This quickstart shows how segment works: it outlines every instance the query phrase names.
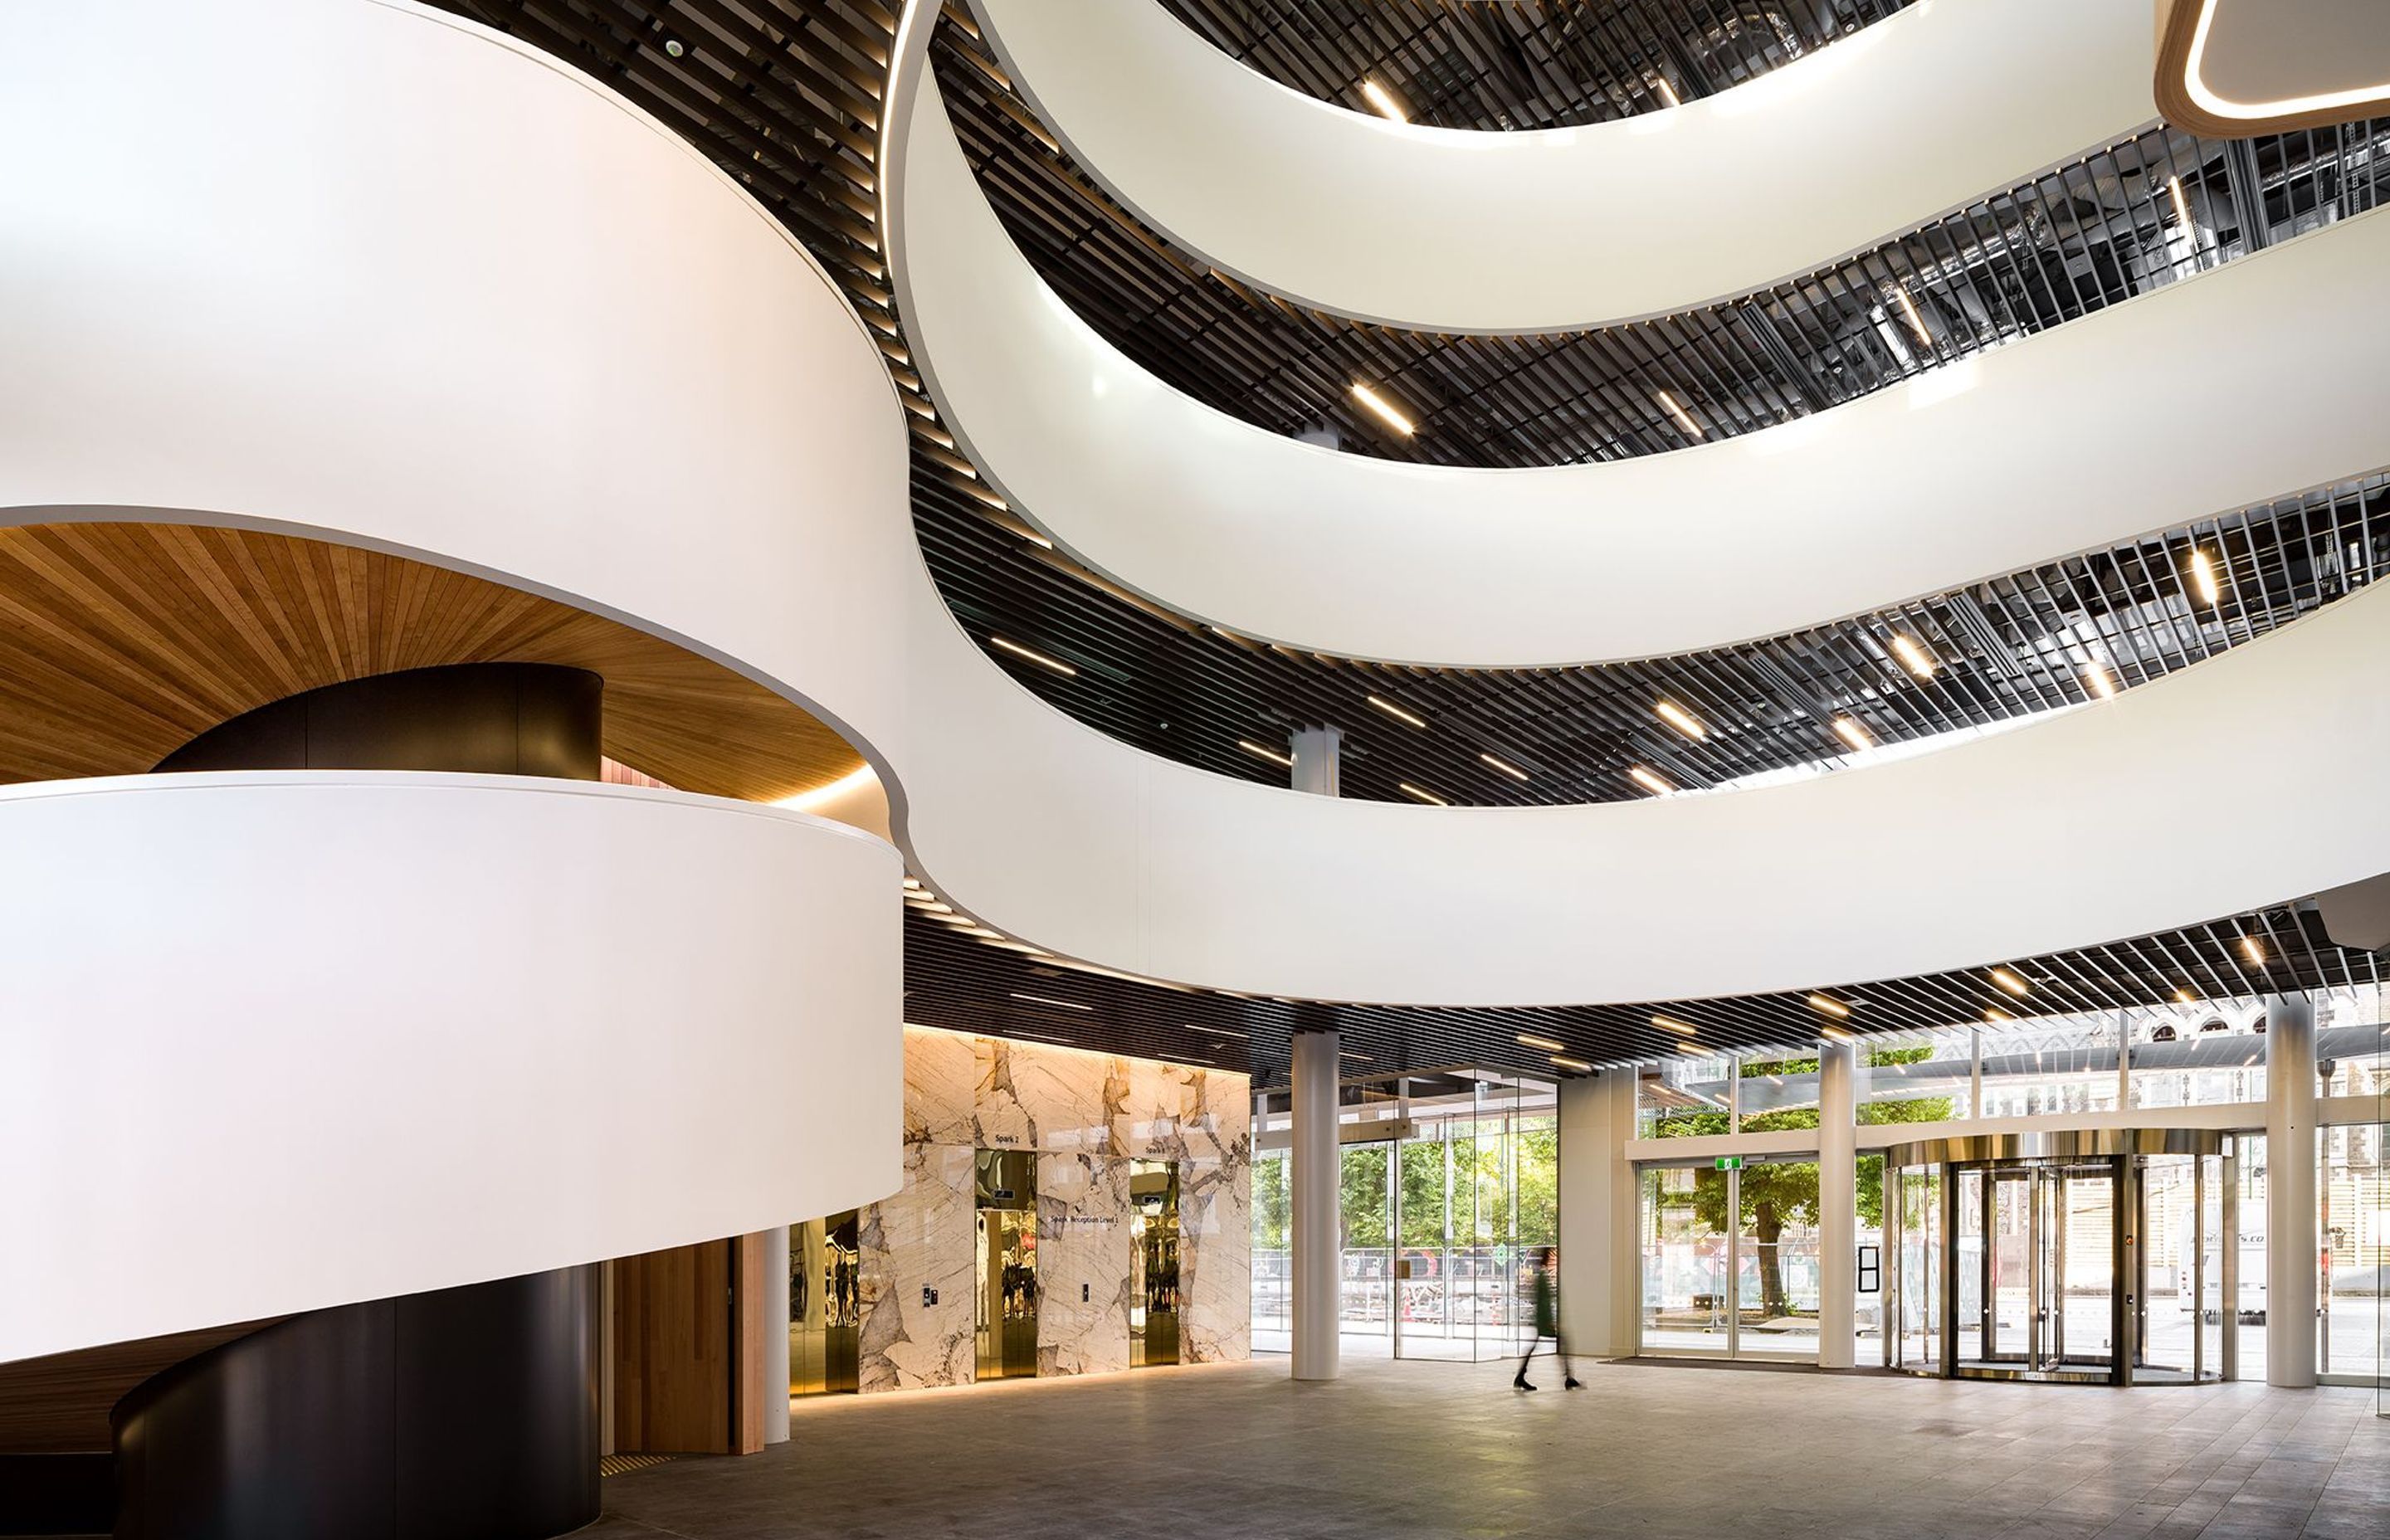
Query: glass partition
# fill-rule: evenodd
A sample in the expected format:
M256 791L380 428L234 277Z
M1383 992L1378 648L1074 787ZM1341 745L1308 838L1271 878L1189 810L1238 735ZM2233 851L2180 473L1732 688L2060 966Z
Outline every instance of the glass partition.
M1389 1179L1391 1142L1344 1146L1342 1151L1341 1217L1343 1228L1341 1255L1339 1316L1341 1335L1363 1352L1391 1354L1394 1277L1392 1187ZM1367 1345L1354 1343L1355 1339L1368 1339Z
M1256 1149L1253 1161L1251 1218L1252 1329L1254 1353L1291 1352L1290 1155L1286 1149Z

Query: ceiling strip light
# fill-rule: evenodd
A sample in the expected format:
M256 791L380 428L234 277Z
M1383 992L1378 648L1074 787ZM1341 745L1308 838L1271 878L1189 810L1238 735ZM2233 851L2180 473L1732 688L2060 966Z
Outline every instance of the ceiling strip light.
M1895 302L1909 327L1916 336L1921 345L1931 348L1932 338L1918 310L1903 287L1895 286L1893 291Z
M1386 118L1398 122L1407 122L1407 115L1388 91L1372 77L1362 82L1361 93L1371 108Z
M1650 1019L1653 1026L1686 1036L1696 1036L1698 1030L1696 1026L1681 1020L1665 1014L1655 1014Z
M1857 1040L1855 1034L1843 1028L1832 1026L1827 1026L1820 1029L1822 1036L1838 1043L1851 1043Z
M1407 782L1397 782L1398 789L1416 800L1428 804L1442 806L1450 806L1448 800Z
M2190 567L2194 588L2203 603L2213 607L2220 601L2221 591L2214 563L2204 548L2193 547L2190 557Z
M1847 1019L1851 1014L1850 1007L1841 1001L1821 994L1813 993L1806 996L1806 1003L1814 1009L1822 1014L1840 1019Z
M1520 1033L1515 1035L1515 1041L1522 1046L1539 1049L1548 1052L1562 1052L1568 1045L1560 1041L1530 1033Z
M1997 1007L1988 1007L1984 1014L1984 1019L1986 1024L1996 1025L2015 1020L2011 1014Z
M1403 436L1411 436L1415 431L1415 425L1412 419L1366 384L1356 382L1350 388L1354 397Z
M1580 1073L1590 1073L1593 1066L1587 1062L1560 1056L1553 1056L1548 1059L1551 1064L1563 1070Z
M1651 794L1664 796L1673 792L1677 788L1645 766L1637 765L1629 768L1627 772L1628 777Z
M1490 753L1481 752L1479 757L1482 762L1522 783L1529 782L1531 778L1527 772Z
M1697 441L1703 439L1705 435L1694 420L1669 391L1664 390L1656 391L1656 399L1687 437Z
M1652 83L1653 90L1664 102L1667 108L1676 109L1682 105L1681 99L1677 93L1664 77L1654 77Z
M994 646L1068 677L1075 677L1079 672L1075 666L1001 636L991 635L989 639Z
M1413 727L1425 728L1428 725L1423 717L1386 699L1374 695L1369 695L1365 698L1369 706Z
M1876 747L1875 741L1863 726L1854 718L1846 714L1836 717L1832 724L1833 730L1855 751L1864 751Z
M1997 985L2010 994L2021 997L2030 994L2030 987L2022 977L2006 968L1995 967L1989 970L1989 976Z
M1654 712L1665 723L1685 736L1698 739L1707 736L1705 724L1671 701L1661 699L1653 707Z
M1935 663L1921 644L1911 637L1900 633L1891 636L1890 647L1904 667L1920 679L1931 679L1937 669Z
M2167 182L2168 190L2177 218L2185 236L2196 239L2196 227L2179 175L2169 175Z
M2187 1006L2194 1003L2194 997L2188 989L2178 988L2174 993L2174 998L2177 1003Z
M1294 763L1293 756L1252 740L1240 738L1238 742L1238 747L1248 753L1291 769Z
M2088 690L2094 695L2101 699L2112 699L2117 692L2117 687L2106 668L2096 661L2088 664L2083 671L2082 677Z
M1095 1007L1091 1005L1020 993L1012 991L1010 997L1020 1001L1090 1013Z
M2241 938L2242 950L2251 965L2261 968L2266 966L2267 955L2262 942L2255 935L2245 935Z

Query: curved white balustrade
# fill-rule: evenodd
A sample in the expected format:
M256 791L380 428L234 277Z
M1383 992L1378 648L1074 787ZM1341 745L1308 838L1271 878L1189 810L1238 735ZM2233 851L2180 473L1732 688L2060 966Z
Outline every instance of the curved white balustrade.
M518 1275L764 1228L883 1196L899 1183L901 1095L899 855L887 843L801 814L671 792L508 776L317 773L112 777L0 789L0 1360Z
M918 19L887 109L896 132L882 157L887 237L914 362L980 472L1059 545L1126 586L1235 633L1327 653L1434 666L1548 666L1657 656L1783 633L2024 568L2390 464L2390 424L2369 388L2390 347L2390 308L2379 303L2380 273L2390 269L2390 218L2371 214L1793 423L1656 456L1538 469L1438 468L1336 453L1237 420L1169 388L1081 322L1015 249L976 186L919 54Z
M1737 297L1840 258L2138 130L2154 118L2150 0L1931 0L1748 83L1670 110L1576 128L1489 134L1420 127L1358 113L1288 89L1231 59L1148 0L971 0L1011 79L1081 167L1176 243L1259 287L1343 315L1442 331L1525 333L1579 329Z
M2063 718L1912 759L1764 790L1595 806L1479 811L1334 802L1227 779L1155 758L1078 725L1021 690L956 627L911 543L904 417L866 332L803 254L729 181L598 87L471 25L403 7L242 0L250 26L141 0L144 50L109 45L115 3L36 18L0 65L0 186L9 189L0 409L0 506L8 520L176 518L308 532L502 577L691 643L843 724L876 765L916 869L957 905L1055 952L1165 980L1294 997L1484 1006L1639 1000L1831 985L1987 962L2202 921L2390 869L2390 814L2358 768L2390 754L2390 715L2371 674L2390 635L2390 597L2368 594L2184 674ZM1929 859L1965 875L1921 903L1912 875ZM2176 423L2183 456L2230 456L2193 424ZM2300 430L2329 431L2342 407L2317 390ZM2373 237L2371 225L2288 250L2286 258ZM2294 766L2265 725L2300 722ZM144 101L179 131L161 137L122 101ZM2299 796L2253 792L2295 772ZM2217 787L2242 790L2220 828Z

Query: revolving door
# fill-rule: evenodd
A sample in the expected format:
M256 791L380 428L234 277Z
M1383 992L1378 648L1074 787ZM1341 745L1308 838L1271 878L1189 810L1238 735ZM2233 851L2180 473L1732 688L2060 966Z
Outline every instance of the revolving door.
M2121 1384L2190 1383L2235 1376L2237 1312L2205 1307L2210 1301L2237 1299L2238 1217L2230 1136L2209 1131L2101 1130L1973 1136L1895 1147L1885 1151L1886 1366L1922 1375Z

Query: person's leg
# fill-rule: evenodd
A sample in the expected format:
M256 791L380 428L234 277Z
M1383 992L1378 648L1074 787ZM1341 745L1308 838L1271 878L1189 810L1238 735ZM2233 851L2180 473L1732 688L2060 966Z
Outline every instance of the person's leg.
M1574 1376L1573 1368L1564 1338L1556 1333L1554 1337L1554 1353L1559 1359L1563 1371L1565 1389L1581 1388L1580 1381Z
M1522 1359L1514 1378L1514 1387L1530 1390L1536 1388L1526 1380L1526 1369L1542 1340L1540 1335L1531 1339L1527 1352Z

